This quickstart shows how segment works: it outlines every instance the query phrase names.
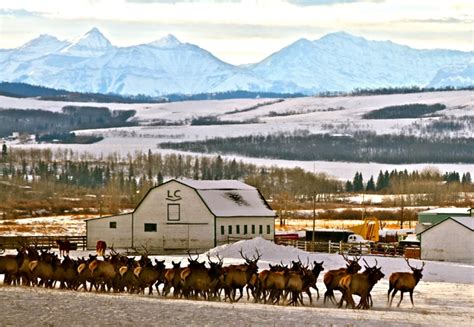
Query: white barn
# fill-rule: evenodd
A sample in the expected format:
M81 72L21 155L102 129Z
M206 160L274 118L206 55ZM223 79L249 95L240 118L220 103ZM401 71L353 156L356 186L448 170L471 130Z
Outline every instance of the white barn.
M474 264L474 217L466 216L461 217L450 217L432 226L418 234L421 239L421 259L428 260L448 261L455 262Z
M86 223L87 227L87 247L94 250L97 240L103 240L117 248L138 248L145 247L155 252L162 252L192 249L208 249L228 242L229 238L250 238L259 236L269 240L274 240L275 214L261 194L257 189L242 182L231 180L210 181L196 180L171 180L149 190L133 212L121 215L88 219Z

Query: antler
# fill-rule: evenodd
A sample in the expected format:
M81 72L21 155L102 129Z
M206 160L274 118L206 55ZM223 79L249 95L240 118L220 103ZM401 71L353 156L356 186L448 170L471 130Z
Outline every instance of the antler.
M365 259L365 257L363 260L365 264L365 268L368 268L366 269L370 268L370 266Z
M241 256L246 262L250 262L252 260L248 259L248 257L243 254L242 249L242 247L239 252Z
M410 268L413 269L417 269L415 268L409 264L409 259L407 258L405 258L405 260Z
M255 256L253 257L255 262L257 262L262 256L263 255L259 253L258 249L255 249L255 251L257 255L256 259Z

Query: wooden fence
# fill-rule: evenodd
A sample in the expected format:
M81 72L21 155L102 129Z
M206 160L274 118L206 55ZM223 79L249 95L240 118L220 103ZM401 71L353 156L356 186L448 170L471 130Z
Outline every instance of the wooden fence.
M57 248L56 240L68 240L71 244L71 250L86 250L87 241L85 236L0 236L0 249L15 249L24 246L33 246L42 249L46 249Z

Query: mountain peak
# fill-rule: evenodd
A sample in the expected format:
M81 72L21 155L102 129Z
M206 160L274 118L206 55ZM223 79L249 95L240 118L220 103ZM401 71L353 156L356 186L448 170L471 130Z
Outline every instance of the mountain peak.
M175 36L171 34L168 34L163 37L148 44L155 47L164 48L172 48L178 46L182 44Z
M35 47L40 46L44 44L59 43L61 43L62 42L55 37L47 34L40 34L39 36L29 41L23 45L22 44L22 48L31 47Z
M82 57L97 56L102 54L109 49L113 47L109 40L102 34L98 28L94 27L86 33L75 41L61 52L76 56Z

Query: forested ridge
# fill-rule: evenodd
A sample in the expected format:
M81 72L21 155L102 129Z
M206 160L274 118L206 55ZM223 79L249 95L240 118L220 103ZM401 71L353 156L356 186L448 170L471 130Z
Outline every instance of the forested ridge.
M306 130L288 134L256 135L233 138L218 138L201 141L174 143L162 143L159 147L204 153L234 154L251 157L309 161L321 160L328 161L373 162L398 164L405 163L474 163L474 138L455 138L441 137L428 139L414 136L396 135L377 135L373 133L360 132L353 135L310 134Z

